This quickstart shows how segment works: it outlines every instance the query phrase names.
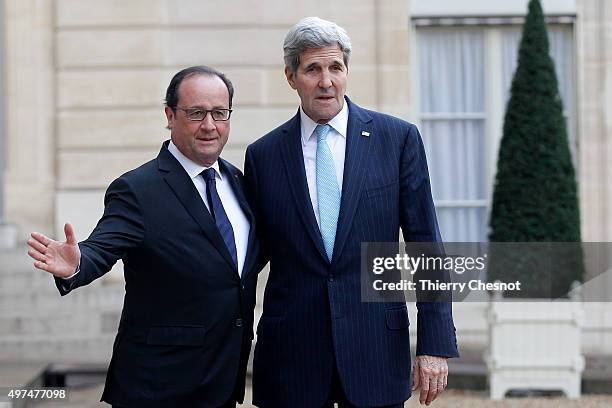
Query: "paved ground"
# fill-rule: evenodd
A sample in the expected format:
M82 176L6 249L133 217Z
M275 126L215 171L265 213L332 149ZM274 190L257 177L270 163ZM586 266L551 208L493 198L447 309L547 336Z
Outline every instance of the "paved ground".
M486 388L486 368L480 360L482 353L462 353L461 361L453 361L452 371L461 374L453 377L451 385L461 389L449 389L430 406L434 408L478 408L482 407L503 408L586 408L592 407L612 408L612 395L597 395L598 392L610 393L611 385L612 357L607 358L587 359L587 369L582 378L590 377L590 381L583 381L583 390L591 389L590 393L577 400L571 400L561 397L517 397L495 402L490 400L486 391L473 391ZM99 403L102 389L104 363L97 368L97 375L92 377L73 374L65 380L72 384L86 384L78 388L71 388L69 392L69 401L47 402L27 405L27 407L56 408L91 408L108 407L107 403ZM5 361L0 361L0 387L10 384L24 384L29 382L45 369L49 364L10 364ZM242 408L255 408L251 403L251 386L247 382L246 399L247 403L240 406ZM412 398L405 404L405 408L420 407L418 399ZM589 361L598 362L600 366L597 370ZM55 369L62 371L60 365L56 365ZM4 407L0 402L0 408Z
M535 398L512 398L497 402L490 401L486 392L451 390L447 390L442 396L431 404L430 408L479 408L484 407L503 408L612 408L612 395L590 395L584 396L578 400L570 400L562 397L552 398L539 397ZM97 402L102 392L102 385L96 387L70 392L70 401L65 403L48 403L33 405L42 408L93 408L110 407L106 404ZM406 408L420 407L418 400L412 398L405 404ZM251 401L250 386L247 390L246 400ZM244 408L254 408L250 403L238 406Z

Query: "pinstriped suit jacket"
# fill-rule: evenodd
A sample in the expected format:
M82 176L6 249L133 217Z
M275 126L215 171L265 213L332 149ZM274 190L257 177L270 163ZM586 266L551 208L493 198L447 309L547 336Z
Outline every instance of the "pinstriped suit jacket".
M406 241L438 242L440 238L430 187L427 165L421 138L414 125L393 117L361 108L347 99L349 115L342 198L333 258L328 262L309 196L301 147L299 114L249 146L246 153L245 171L246 189L257 220L260 242L271 267L265 293L262 317L260 321L254 358L253 401L262 408L320 408L328 396L334 361L337 366L343 388L351 403L361 406L387 405L402 402L410 396L411 372L407 311L404 303L362 303L360 287L360 242L397 242L400 228ZM417 355L458 356L450 303L418 303ZM369 132L369 137L362 136L362 131Z

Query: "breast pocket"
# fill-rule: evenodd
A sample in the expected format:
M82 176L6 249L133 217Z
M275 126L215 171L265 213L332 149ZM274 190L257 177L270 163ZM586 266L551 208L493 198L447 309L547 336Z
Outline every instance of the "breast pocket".
M398 180L366 188L366 195L368 198L372 198L389 196L393 196L397 194L398 186Z

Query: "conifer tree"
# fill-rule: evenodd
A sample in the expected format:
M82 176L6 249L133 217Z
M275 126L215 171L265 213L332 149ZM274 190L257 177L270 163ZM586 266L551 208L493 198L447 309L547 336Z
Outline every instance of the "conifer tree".
M514 75L504 121L503 133L499 153L490 222L489 242L580 242L580 222L576 180L569 147L565 120L553 61L549 54L549 43L543 11L539 0L531 0L520 43L517 68ZM521 297L561 296L567 292L572 282L582 278L582 253L576 244L560 250L558 245L553 245L556 259L540 259L545 254L551 254L538 245L525 246L526 252L518 264L516 254L504 260L504 256L494 256L496 244L492 244L489 280L513 281L520 280L523 285Z

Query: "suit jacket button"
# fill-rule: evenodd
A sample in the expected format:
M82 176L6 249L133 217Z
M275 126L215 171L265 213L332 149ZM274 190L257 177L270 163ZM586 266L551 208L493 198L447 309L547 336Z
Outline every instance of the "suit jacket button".
M328 277L328 281L331 282L335 281L334 280L334 275L332 274L331 273Z
M241 318L237 318L235 322L235 326L238 327L242 327L243 325L243 320Z

